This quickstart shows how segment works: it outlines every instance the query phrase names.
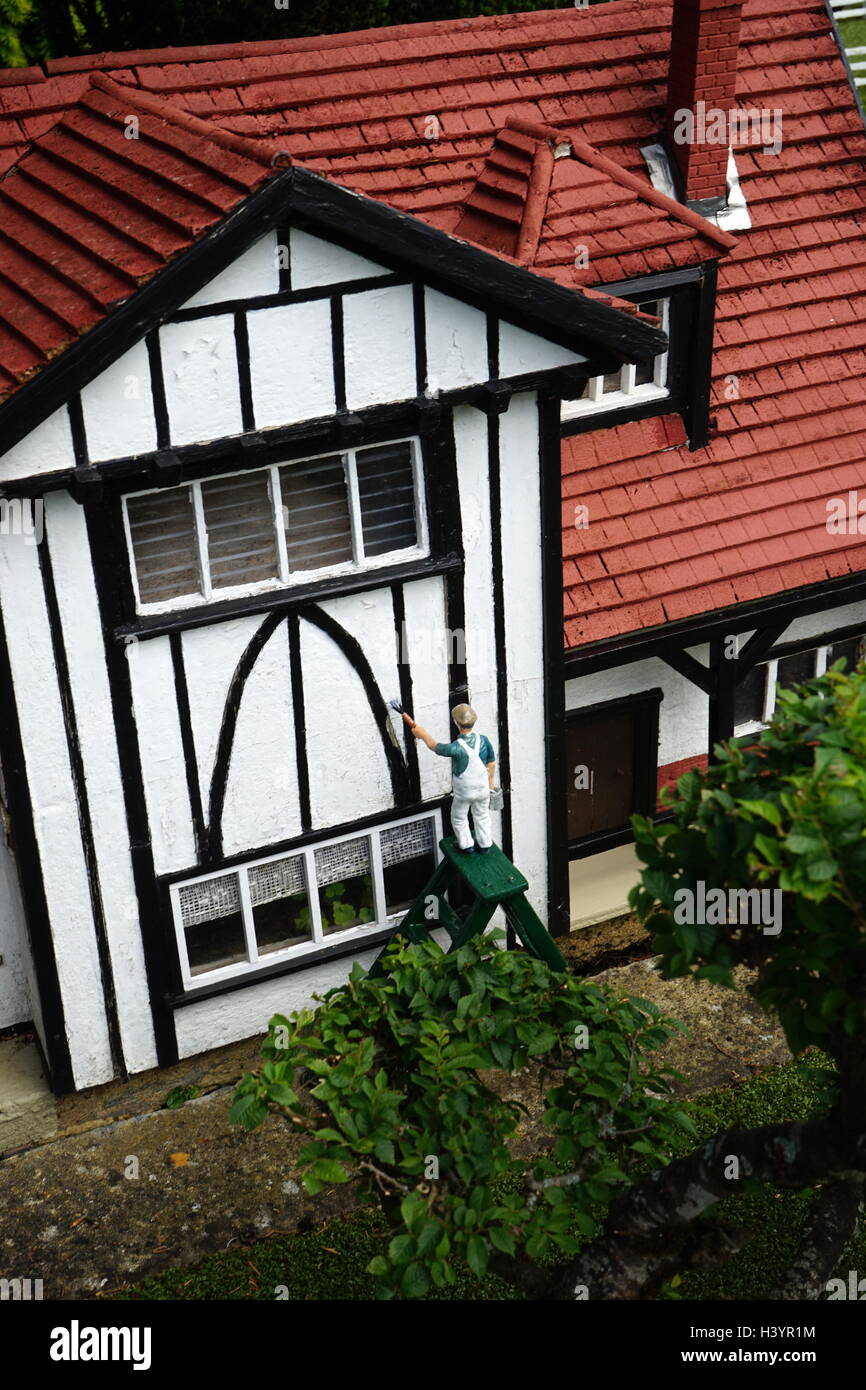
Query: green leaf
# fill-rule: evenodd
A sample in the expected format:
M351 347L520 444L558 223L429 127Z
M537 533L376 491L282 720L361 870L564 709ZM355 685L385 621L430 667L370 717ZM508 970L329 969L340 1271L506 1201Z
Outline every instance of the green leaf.
M297 1104L298 1098L294 1090L286 1082L274 1082L268 1088L268 1098L273 1103L285 1107L290 1107Z
M782 814L778 807L765 799L743 800L738 804L744 809L750 811L768 821L775 826L782 826Z
M585 1235L589 1237L594 1237L597 1230L596 1222L585 1212L577 1209L574 1213L574 1221L580 1231Z
M267 1104L257 1096L255 1092L250 1092L245 1094L235 1096L230 1113L230 1123L242 1125L246 1129L251 1131L258 1127L266 1118L268 1113Z
M402 1199L400 1207L402 1218L409 1232L415 1232L426 1217L426 1205L421 1194L416 1192L412 1192Z
M427 1273L421 1264L413 1262L404 1270L401 1280L401 1289L408 1298L423 1298L429 1288L429 1279Z
M333 1159L318 1159L311 1170L314 1177L322 1182L331 1183L344 1183L349 1181L349 1175L341 1163Z
M550 1246L550 1241L548 1235L537 1231L532 1233L526 1243L525 1249L527 1254L531 1259L536 1260L543 1257L547 1252Z
M681 1110L670 1111L670 1119L692 1137L697 1138L698 1132L692 1120L688 1114Z
M167 1095L164 1102L164 1107L168 1109L177 1109L189 1100L197 1097L201 1094L199 1088L193 1084L188 1086L177 1086L171 1089Z
M426 1257L434 1253L441 1242L444 1227L437 1221L430 1221L423 1227L417 1240L417 1252L419 1256Z
M480 1235L475 1234L469 1238L466 1248L466 1261L473 1273L480 1278L484 1277L487 1269L489 1254L485 1241Z
M807 863L806 870L808 879L813 882L825 882L834 878L838 872L838 864L833 859L826 857L811 860Z
M516 1247L514 1232L508 1226L496 1226L491 1228L488 1233L491 1242L495 1248L508 1255L514 1255Z
M388 1251L389 1257L393 1264L400 1265L408 1263L416 1253L416 1243L413 1237L405 1233L396 1236L389 1242Z
M799 832L793 832L786 837L784 844L785 848L795 855L810 854L823 850L823 844L819 838Z
M556 1044L558 1040L556 1033L550 1028L544 1025L540 1025L535 1030L535 1035L527 1049L527 1056L537 1056L552 1049Z

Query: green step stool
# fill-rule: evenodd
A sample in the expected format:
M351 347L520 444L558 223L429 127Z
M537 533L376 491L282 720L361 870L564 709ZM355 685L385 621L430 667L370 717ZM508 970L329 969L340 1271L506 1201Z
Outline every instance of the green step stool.
M368 975L377 976L382 973L382 958L395 936L402 936L415 943L431 939L431 931L443 927L451 939L450 952L484 932L497 908L501 906L507 920L528 953L544 961L556 971L566 971L566 965L552 938L526 899L527 880L495 844L487 853L464 854L451 836L439 842L443 857L429 882L415 900L372 965ZM445 897L451 875L455 875L469 888L474 900L465 918L460 918ZM437 919L430 921L424 913L430 896L437 899Z

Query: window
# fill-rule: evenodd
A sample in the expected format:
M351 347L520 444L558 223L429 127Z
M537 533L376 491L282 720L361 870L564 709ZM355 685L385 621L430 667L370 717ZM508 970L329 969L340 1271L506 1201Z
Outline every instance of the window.
M864 638L854 638L828 645L806 649L773 659L753 667L735 690L735 736L756 732L765 726L771 720L776 704L778 685L786 689L798 686L822 674L839 660L844 658L846 671L850 672L863 658Z
M366 568L426 553L423 498L416 442L403 441L215 478L182 486L126 496L123 502L138 609L145 612L180 607Z
M575 711L566 715L567 799L567 837L572 846L585 842L595 848L606 848L608 843L624 843L630 838L629 819L634 812L651 814L654 809L658 735L658 707L661 691L652 692L605 704L586 711Z
M665 351L648 364L624 364L620 370L610 374L587 379L580 397L563 402L562 415L564 419L634 406L645 400L660 399L668 395L668 366L669 352ZM669 333L670 303L668 299L640 301L638 305L640 311L658 316L662 331Z
M360 947L372 929L379 929L402 917L431 877L438 861L439 813L434 813L339 839L172 886L171 894L184 986L237 976L277 961L321 950L324 945L358 941Z

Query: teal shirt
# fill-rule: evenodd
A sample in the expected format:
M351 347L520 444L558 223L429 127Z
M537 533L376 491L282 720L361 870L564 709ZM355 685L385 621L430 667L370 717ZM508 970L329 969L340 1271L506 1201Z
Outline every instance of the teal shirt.
M460 776L468 766L469 758L461 738L451 743L437 743L433 751L440 756L452 758L452 776ZM478 750L480 759L485 765L495 762L495 754L492 745L486 736L473 733L467 736L465 741L471 748L475 748L476 740L480 739Z

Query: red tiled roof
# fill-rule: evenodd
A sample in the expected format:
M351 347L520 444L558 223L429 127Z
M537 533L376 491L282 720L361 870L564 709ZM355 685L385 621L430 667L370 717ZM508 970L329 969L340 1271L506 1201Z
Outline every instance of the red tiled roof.
M83 334L254 190L271 172L269 156L259 143L221 132L163 101L158 102L97 72L80 95L28 149L0 184L0 398Z
M824 502L863 480L862 381L866 355L866 138L822 0L746 0L738 68L738 103L782 109L785 140L779 156L740 147L736 159L753 226L721 262L713 389L714 436L708 448L689 453L678 418L653 419L564 441L566 642L574 646L866 568L866 539L827 535ZM295 41L67 59L0 81L0 171L19 163L2 192L43 153L58 120L93 120L91 74L97 71L194 115L212 131L234 133L264 151L236 180L254 182L276 148L330 179L446 228L501 239L501 253L571 286L589 286L703 260L721 250L711 228L652 195L640 152L661 130L669 48L670 4L647 0L614 0L595 7L448 21ZM572 143L573 157L548 161L539 140L519 154L505 133L523 123L542 124ZM103 313L116 287L97 280L90 303ZM571 523L575 500L590 507L590 527L576 531ZM588 270L574 271L575 242L590 250ZM176 138L198 139L176 116L167 122ZM216 185L227 175L224 161L204 160ZM141 256L154 252L143 233Z
M585 141L571 138L566 131L513 118L496 135L491 152L462 207L427 216L446 230L513 257L572 289L577 284L612 282L645 273L652 254L662 252L664 268L677 268L714 258L736 245L735 238L721 231L694 212L654 189L646 180L629 173ZM580 265L576 267L575 248L584 249Z
M151 176L160 168L142 158L144 143L124 140L121 114L145 104L148 113L175 129L174 152L199 183L206 137L231 144L233 155L267 166L278 150L346 187L401 209L593 298L592 284L634 273L634 265L684 265L718 256L732 243L724 234L654 190L589 145L585 120L566 132L544 126L564 113L563 103L539 98L542 85L556 92L574 79L575 37L586 38L586 25L565 12L406 26L310 40L85 57L48 62L46 76L37 69L14 70L0 90L0 194L23 174L30 195L33 168L45 169L93 119L103 118L102 138L111 155L99 159L96 141L75 140L74 163L84 201L105 206L106 221L122 225L134 215L168 214L173 194ZM124 247L56 199L50 219L85 260L108 258L118 280L68 321L60 294L56 314L44 276L18 282L35 304L18 330L21 294L4 298L3 287L23 271L20 259L6 264L4 241L0 245L0 350L0 400L124 296L207 229L208 221L180 229L169 247L144 238L151 260L143 267L138 247L127 265ZM210 192L223 214L249 192L242 179ZM498 182L500 204L510 158L513 226L500 221L493 184ZM177 224L188 210L180 163L169 174L178 197ZM603 276L575 266L575 246L584 244ZM554 160L547 142L570 140L576 157ZM161 205L143 207L143 180L150 180ZM644 168L634 142L630 131L627 158L636 169ZM522 142L527 169L520 173L515 141ZM612 26L592 20L592 28L602 40ZM605 295L605 301L634 314L633 306ZM634 5L620 3L629 29ZM539 186L538 174L548 162L550 177ZM214 170L223 164L212 155L203 162ZM37 307L53 323L35 323ZM624 43L604 41L613 54ZM606 200L611 208L608 222L601 216Z
M783 110L784 143L778 157L740 148L735 156L753 227L737 235L737 250L720 263L711 403L712 436L708 447L690 453L679 420L658 418L566 438L562 448L565 617L566 645L571 648L866 570L866 536L827 533L827 502L866 484L863 383L866 372L866 135L822 5L804 0L783 7L770 0L747 0L740 59L739 101ZM588 528L574 527L576 504L589 510Z

